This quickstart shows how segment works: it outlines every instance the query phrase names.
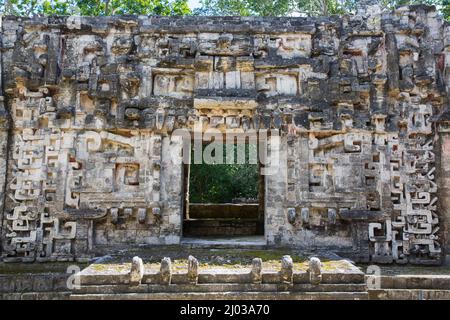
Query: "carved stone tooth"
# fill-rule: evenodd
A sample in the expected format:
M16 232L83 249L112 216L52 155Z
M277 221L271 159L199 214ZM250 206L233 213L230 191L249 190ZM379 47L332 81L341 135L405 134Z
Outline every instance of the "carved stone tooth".
M130 273L129 274L130 279L129 281L131 286L137 286L142 283L141 282L144 274L144 265L142 259L137 256L134 256L132 260Z
M293 262L292 258L288 255L286 255L282 257L281 262L280 279L282 283L288 284L292 284L293 278Z
M290 224L294 224L296 220L297 216L295 208L288 208L287 213L287 217L288 221Z
M198 260L194 257L190 255L188 258L188 270L187 275L189 283L193 284L197 284L198 280L198 269L199 265Z
M309 266L308 271L309 273L310 283L314 285L318 285L321 283L322 279L322 264L319 258L315 257L311 257L309 261Z
M250 279L251 283L255 283L256 284L261 283L262 279L262 259L260 258L254 258L252 261L252 266L250 274Z
M170 285L172 276L172 268L171 259L168 257L166 257L162 259L160 269L160 283L164 285Z
M147 212L146 208L138 208L138 221L141 225L142 224L146 223L147 213Z
M111 208L110 211L111 218L111 222L114 224L117 224L118 223L119 213L119 209L117 208Z

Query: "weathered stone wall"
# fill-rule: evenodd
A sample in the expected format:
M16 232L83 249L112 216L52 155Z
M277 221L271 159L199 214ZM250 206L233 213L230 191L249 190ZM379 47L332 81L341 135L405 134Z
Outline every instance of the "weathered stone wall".
M442 190L442 203L438 210L438 188L435 177L435 158L437 154L444 169L449 155L434 145L433 122L446 109L447 101L443 88L448 81L448 67L442 62L449 60L444 55L442 28L434 12L426 7L400 8L390 15L378 16L376 9L372 10L365 26L352 27L358 19L353 17L342 22L341 37L328 37L335 42L324 56L335 62L335 71L332 63L325 65L331 69L320 70L305 83L303 95L309 98L312 105L304 111L285 103L284 108L297 109L293 117L296 135L286 137L282 144L283 166L278 174L268 177L268 198L266 204L268 243L295 243L299 246L333 247L337 250L351 252L359 260L379 262L404 262L435 263L442 251L438 239L448 233L439 232L439 213L442 212L444 230L448 230L448 195ZM428 260L428 253L434 255L435 259ZM333 28L323 28L333 35ZM286 223L286 217L291 215L290 223ZM321 48L319 38L315 48ZM448 181L442 180L443 185L448 186ZM279 206L280 202L285 204L284 209Z
M449 164L450 154L450 113L448 107L448 98L450 94L450 26L448 22L444 28L444 50L441 56L439 63L442 68L440 75L443 80L447 97L447 107L439 117L437 123L437 135L440 137L436 139L438 143L437 145L439 149L438 165L437 166L439 170L438 172L439 208L443 222L442 225L445 243L447 252L450 252L450 168Z
M280 160L278 171L265 177L265 235L269 245L287 245L333 249L351 255L358 260L380 262L439 263L448 229L448 171L446 167L448 136L435 128L434 120L445 126L450 82L449 29L431 6L402 7L387 13L374 4L359 10L355 16L322 18L150 17L52 17L30 18L4 17L2 28L2 72L6 108L11 116L5 205L2 228L2 256L4 261L38 261L84 259L98 246L120 244L178 244L182 236L183 188L182 139L170 133L179 128L204 131L207 127L235 133L270 129L280 134L280 145L269 142L270 152L279 152ZM0 130L2 148L6 147L6 124ZM6 151L0 158L0 171L6 162ZM5 176L0 172L0 200Z
M7 158L8 150L7 152L8 133L7 129L8 129L7 115L5 109L2 110L3 106L0 100L0 218L3 222L4 206L5 194L6 180L7 162ZM0 223L0 234L2 234L2 223Z
M7 112L5 108L3 90L3 76L2 67L3 61L2 52L0 49L0 115L0 221L4 222L3 221L4 207L5 193L6 181L7 159L8 149L7 151L8 138L9 120ZM2 234L2 223L0 223L0 237ZM2 25L2 21L0 17L0 29ZM0 40L0 46L2 43L1 38Z

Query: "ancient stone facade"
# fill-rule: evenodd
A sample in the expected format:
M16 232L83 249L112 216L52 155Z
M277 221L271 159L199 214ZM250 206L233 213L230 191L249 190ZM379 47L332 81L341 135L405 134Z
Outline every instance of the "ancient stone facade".
M265 176L264 214L266 244L335 250L361 261L438 264L445 250L445 239L450 239L450 115L447 96L450 90L450 29L430 6L401 7L392 12L384 12L375 4L361 9L353 16L317 18L157 17L43 17L29 18L3 17L1 35L2 98L0 109L0 178L1 258L5 261L59 261L88 258L98 246L179 244L183 235L184 167L181 161L183 138L172 134L176 129L215 128L222 131L243 132L266 130L281 137L279 146L269 144L269 151L279 153L280 164L276 172Z

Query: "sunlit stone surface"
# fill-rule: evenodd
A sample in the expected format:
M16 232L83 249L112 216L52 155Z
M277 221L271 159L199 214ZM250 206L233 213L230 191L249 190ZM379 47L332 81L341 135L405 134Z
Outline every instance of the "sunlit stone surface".
M100 245L179 244L182 235L183 165L181 161L182 139L171 134L175 129L186 128L192 132L199 123L206 129L245 131L271 129L281 135L280 162L277 173L265 177L265 238L269 246L283 245L334 250L360 261L434 264L440 262L449 235L450 203L450 115L447 96L450 89L450 31L432 7L421 6L402 7L385 14L375 5L360 9L354 16L324 18L118 17L85 18L71 17L25 18L3 17L2 32L1 70L3 79L0 106L0 186L1 256L3 261L61 261L87 258Z

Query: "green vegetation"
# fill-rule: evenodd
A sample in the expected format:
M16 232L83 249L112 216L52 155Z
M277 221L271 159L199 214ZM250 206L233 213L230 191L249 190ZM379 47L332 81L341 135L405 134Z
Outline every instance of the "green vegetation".
M359 2L358 0L201 0L201 7L194 10L194 14L201 15L226 16L321 16L349 14L354 13ZM416 4L422 4L435 5L448 21L450 18L450 0L381 0L382 7L390 9L403 5Z
M231 203L235 198L257 199L258 195L259 169L258 164L252 164L250 154L256 155L256 145L248 144L245 145L245 164L226 164L226 149L229 148L236 159L238 154L238 149L237 145L231 145L221 144L223 151L222 150L223 159L222 164L212 163L214 164L191 164L190 169L189 191L190 197L189 201L192 203ZM207 147L204 144L203 149L204 154ZM194 159L194 154L191 158Z
M2 0L0 4L0 11L6 14L23 16L40 15L75 15L90 16L136 14L169 16L176 15L188 15L192 14L199 15L226 16L324 16L336 14L340 15L355 12L359 0L200 0L201 6L192 12L188 5L188 0ZM411 4L424 4L435 5L445 19L450 20L450 0L380 0L384 8L392 9L397 6Z
M219 16L286 16L291 10L291 0L213 0L201 0L201 7L194 10L194 14L200 15Z
M4 5L0 4L0 11L6 14L22 16L41 15L71 15L92 16L115 15L133 14L154 15L170 16L175 15L185 15L192 14L186 0L5 0Z

